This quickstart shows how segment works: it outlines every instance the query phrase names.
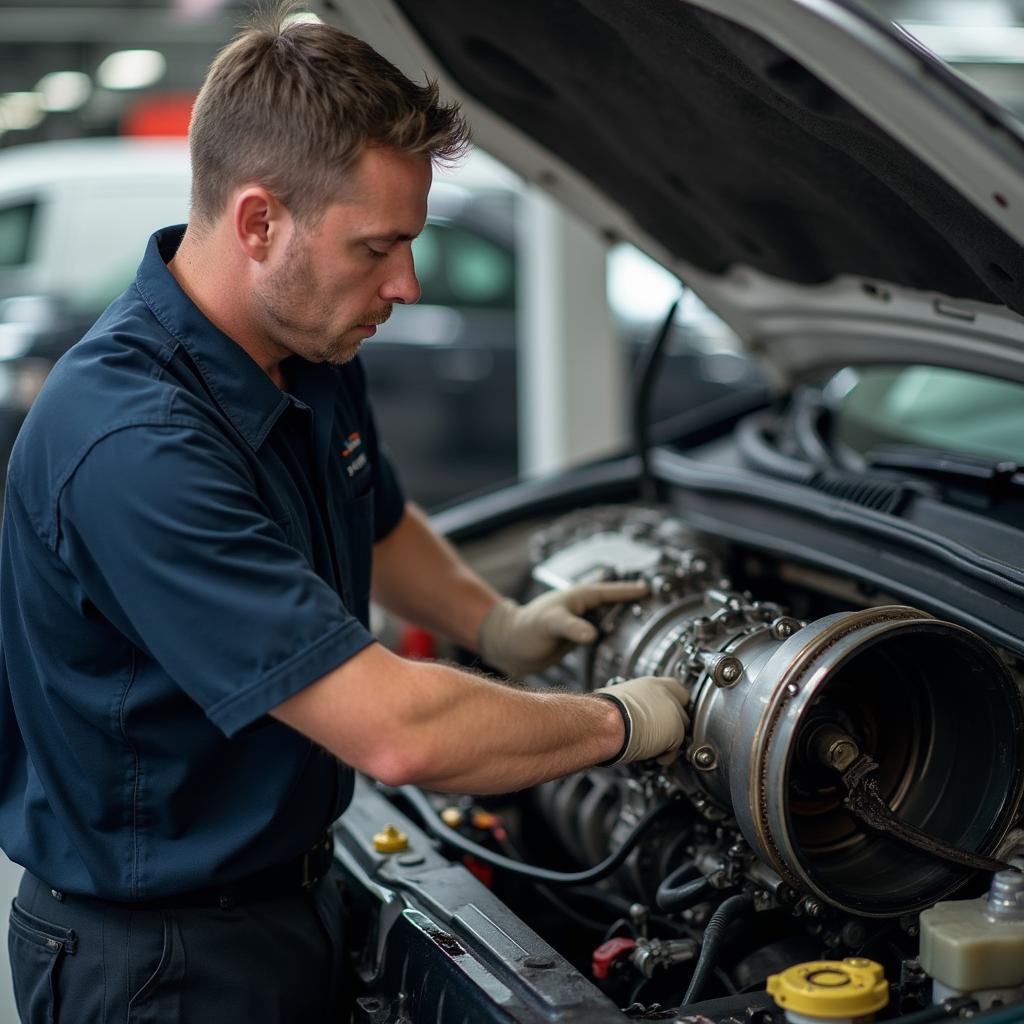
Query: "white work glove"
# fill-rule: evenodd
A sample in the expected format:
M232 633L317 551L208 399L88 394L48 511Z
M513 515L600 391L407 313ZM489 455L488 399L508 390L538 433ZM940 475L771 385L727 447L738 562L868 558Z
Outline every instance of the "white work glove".
M512 677L539 672L555 664L576 645L595 642L598 635L597 628L580 616L604 604L637 600L648 595L648 584L642 580L577 585L566 590L547 593L522 606L510 598L499 602L489 610L480 627L479 650L485 661Z
M690 700L689 690L677 679L670 677L642 676L600 688L595 693L618 704L626 724L626 736L622 751L606 765L622 764L654 758L661 764L668 765L677 760L689 722L689 717L685 709Z

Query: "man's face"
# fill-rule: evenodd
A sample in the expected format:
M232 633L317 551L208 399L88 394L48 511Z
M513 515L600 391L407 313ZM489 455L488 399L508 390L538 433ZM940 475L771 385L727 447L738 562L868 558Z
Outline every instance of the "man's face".
M432 177L429 157L405 155L382 147L367 147L350 173L345 198L330 204L317 224L307 227L295 225L283 251L266 266L264 276L254 292L256 312L273 343L314 362L344 363L354 358L361 344L389 317L394 302L415 303L421 294L413 263L411 243L425 224L427 195Z

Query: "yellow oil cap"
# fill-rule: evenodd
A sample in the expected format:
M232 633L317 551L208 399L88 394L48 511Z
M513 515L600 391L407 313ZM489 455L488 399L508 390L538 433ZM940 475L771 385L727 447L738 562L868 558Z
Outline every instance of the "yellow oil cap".
M408 836L391 824L386 824L382 831L375 834L373 838L375 852L389 854L407 851L409 845Z
M797 1014L826 1019L856 1018L866 1016L886 1006L889 1000L889 992L882 965L864 958L847 958L841 961L815 961L799 964L768 978L767 989L779 1007Z

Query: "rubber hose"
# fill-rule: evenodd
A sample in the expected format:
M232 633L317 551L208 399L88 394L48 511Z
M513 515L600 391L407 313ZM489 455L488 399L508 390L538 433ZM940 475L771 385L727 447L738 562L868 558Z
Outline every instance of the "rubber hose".
M602 862L588 869L574 872L557 871L525 863L495 852L470 840L443 822L426 796L418 787L408 785L400 787L400 791L420 816L425 828L438 839L493 866L536 880L556 885L582 885L597 881L612 873L624 862L640 840L670 807L674 806L675 800L666 800L654 806L643 815L616 851Z
M669 889L676 887L683 883L697 878L701 874L695 863L690 862L683 864L672 871L662 882L662 887Z
M738 894L728 898L714 911L705 929L702 945L696 966L683 1000L684 1007L697 1000L708 978L713 972L724 935L729 925L748 911L752 905L752 898L746 894Z
M659 886L656 895L656 901L660 909L667 912L677 912L690 908L713 892L713 888L705 877L700 877L682 884L675 884L677 872L673 872Z

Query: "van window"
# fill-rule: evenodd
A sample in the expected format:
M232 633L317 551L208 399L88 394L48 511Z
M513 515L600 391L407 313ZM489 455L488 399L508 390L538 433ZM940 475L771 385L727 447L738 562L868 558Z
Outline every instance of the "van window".
M31 201L0 208L0 267L7 268L19 267L27 263L30 253L33 222L38 203Z
M413 253L422 291L421 302L426 305L445 305L463 308L511 310L515 303L515 260L514 253L475 231L447 222L429 223L413 243Z

